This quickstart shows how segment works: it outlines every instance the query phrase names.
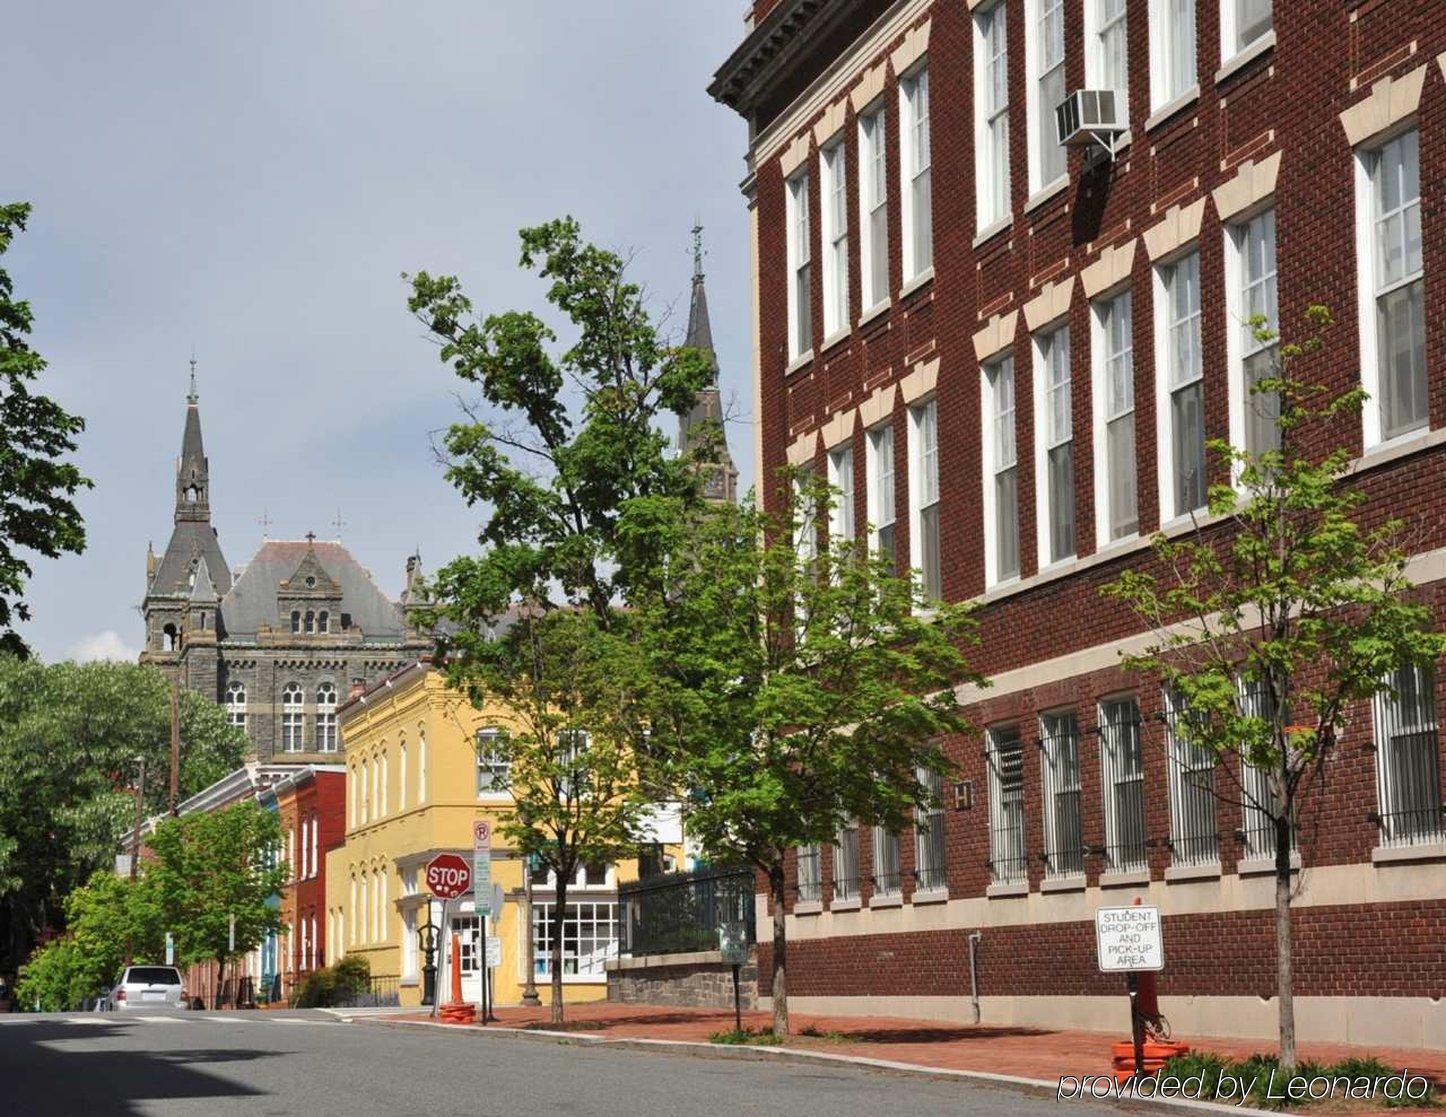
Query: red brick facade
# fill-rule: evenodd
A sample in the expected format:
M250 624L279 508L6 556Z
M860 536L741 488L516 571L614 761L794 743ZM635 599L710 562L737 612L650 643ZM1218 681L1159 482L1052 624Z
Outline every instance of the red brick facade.
M935 0L755 0L749 35L716 76L711 92L749 119L756 246L758 479L765 501L777 502L776 472L791 459L824 469L825 427L852 445L859 531L867 519L864 420L836 419L936 360L943 595L950 600L982 599L975 666L994 679L1015 676L969 711L973 725L1017 721L1022 731L1029 894L983 900L991 878L986 766L978 736L950 743L962 778L973 782L975 805L945 817L950 929L873 934L846 921L870 916L869 833L861 834L862 912L829 912L831 859L823 856L823 913L791 916L790 992L805 996L968 996L967 930L981 925L980 990L991 997L1116 994L1119 984L1095 973L1092 928L1072 909L1025 923L1019 905L1041 901L1041 773L1032 743L1038 713L1068 706L1079 718L1082 824L1087 847L1103 843L1097 700L1126 691L1137 696L1143 721L1150 882L1140 888L1099 890L1099 858L1086 858L1086 888L1092 904L1125 903L1143 889L1166 908L1166 996L1270 996L1275 981L1270 911L1226 886L1237 871L1239 810L1219 804L1220 878L1177 886L1192 897L1171 915L1168 766L1158 688L1086 654L1139 633L1139 621L1098 593L1126 567L1151 562L1140 544L1097 558L1090 309L1081 274L1113 250L1131 247L1136 463L1141 538L1162 527L1157 483L1155 268L1145 233L1199 202L1205 213L1189 242L1199 248L1206 437L1230 437L1226 233L1215 191L1279 152L1279 170L1267 203L1275 208L1279 316L1285 341L1296 339L1305 309L1323 303L1337 316L1323 352L1297 365L1297 376L1343 390L1360 381L1356 150L1341 115L1371 97L1420 88L1414 108L1395 111L1383 136L1410 123L1419 131L1429 426L1393 453L1368 453L1361 419L1351 416L1310 437L1363 455L1355 480L1370 496L1365 519L1404 518L1414 552L1430 560L1419 591L1446 626L1446 582L1439 580L1446 526L1446 314L1439 315L1446 250L1446 4L1422 0L1274 0L1273 44L1222 66L1220 0L1196 3L1198 96L1151 118L1149 2L1127 0L1130 138L1113 162L1088 168L1079 149L1070 150L1066 187L1029 200L1026 0L1007 0L1011 206L1005 226L976 237L974 23L981 5ZM1437 998L1446 993L1446 859L1375 868L1377 780L1371 712L1365 703L1353 715L1302 826L1299 849L1305 870L1365 901L1343 906L1319 895L1296 912L1298 993L1303 996ZM986 586L980 357L976 335L1060 283L1069 282L1076 559L1042 572L1036 521L1035 421L1027 314L1016 314L1002 350L1015 354L1020 580L1007 588ZM903 276L898 78L893 57L908 44L906 65L928 65L932 162L933 277L910 285ZM881 66L888 128L889 307L861 324L859 150L855 92ZM841 121L847 177L849 327L824 347L819 145ZM810 169L813 356L789 362L787 179L796 167ZM891 411L900 562L910 554L907 406L895 396ZM1066 90L1085 88L1085 0L1063 0ZM901 843L904 908L911 906L914 842ZM1436 667L1436 709L1446 711L1446 670ZM1033 670L1075 654L1082 666Z

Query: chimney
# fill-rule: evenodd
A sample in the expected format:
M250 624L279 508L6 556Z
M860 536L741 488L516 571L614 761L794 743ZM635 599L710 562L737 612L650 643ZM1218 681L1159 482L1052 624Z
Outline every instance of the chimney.
M352 679L348 695L348 700L356 699L364 693L365 689L365 681L361 677Z

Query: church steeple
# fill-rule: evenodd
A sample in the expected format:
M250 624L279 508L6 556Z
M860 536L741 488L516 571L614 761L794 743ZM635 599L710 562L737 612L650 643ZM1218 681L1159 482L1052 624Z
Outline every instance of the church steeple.
M710 474L705 485L705 496L713 500L732 501L736 499L737 473L728 450L722 412L718 362L712 336L703 267L702 226L696 223L692 231L694 265L691 300L685 346L700 350L706 357L711 373L708 385L698 392L692 409L680 421L680 444L684 453L696 451L700 440L698 430L711 428L718 445L708 447L710 462L716 457L716 464L707 465Z
M204 451L200 420L194 356L191 361L191 374L181 452L176 468L176 496L174 517L176 522L189 521L210 522L208 463Z

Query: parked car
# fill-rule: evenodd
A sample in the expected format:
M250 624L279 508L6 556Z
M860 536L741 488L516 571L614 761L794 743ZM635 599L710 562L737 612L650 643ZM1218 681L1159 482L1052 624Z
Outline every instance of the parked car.
M186 1003L181 975L178 969L172 966L148 965L132 965L123 971L108 996L108 1007L113 1010L144 1008L185 1007Z

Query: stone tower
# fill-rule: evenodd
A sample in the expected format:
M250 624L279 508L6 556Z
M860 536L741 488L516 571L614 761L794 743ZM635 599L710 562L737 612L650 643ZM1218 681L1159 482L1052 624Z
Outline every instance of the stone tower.
M688 326L684 344L702 351L707 357L712 375L708 385L698 393L694 406L680 421L680 445L685 454L694 448L705 435L716 440L716 461L705 466L709 473L704 486L704 494L707 499L732 503L737 499L737 472L728 449L722 413L718 363L712 339L703 268L702 228L696 225L693 230L694 272Z

